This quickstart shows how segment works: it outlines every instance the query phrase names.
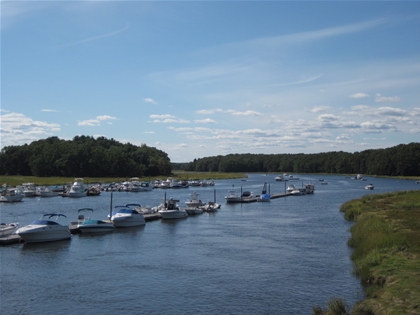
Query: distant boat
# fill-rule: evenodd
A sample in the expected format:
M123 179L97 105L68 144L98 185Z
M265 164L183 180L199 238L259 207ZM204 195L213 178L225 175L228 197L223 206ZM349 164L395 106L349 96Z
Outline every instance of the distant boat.
M0 226L0 237L8 236L9 235L13 233L17 228L19 224L17 223L1 223Z
M365 186L365 189L368 190L373 190L374 188L373 184L368 184L370 185Z
M3 190L2 189L0 196L0 202L20 202L24 198L24 194L20 190L12 188L7 188Z

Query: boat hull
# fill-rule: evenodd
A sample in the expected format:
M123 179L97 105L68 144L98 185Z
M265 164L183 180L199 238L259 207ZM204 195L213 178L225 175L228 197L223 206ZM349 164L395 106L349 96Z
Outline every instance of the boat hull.
M70 239L71 235L70 231L68 227L62 226L47 227L41 226L34 226L28 225L30 226L22 227L15 232L27 243L48 242Z
M10 235L15 231L18 226L18 224L16 223L10 223L8 224L1 224L0 227L0 237L4 237L5 236Z
M160 210L159 212L161 215L163 220L164 219L177 219L184 218L188 216L188 214L186 211L182 210Z
M141 214L141 217L123 216L112 216L111 219L112 222L115 227L131 227L145 225L146 222L143 216Z

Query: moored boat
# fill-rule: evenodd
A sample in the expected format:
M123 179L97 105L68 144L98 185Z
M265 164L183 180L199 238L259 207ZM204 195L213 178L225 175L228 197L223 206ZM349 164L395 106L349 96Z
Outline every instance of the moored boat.
M24 194L18 189L12 188L6 188L2 190L0 194L0 202L20 202L24 198Z
M0 237L2 237L10 235L16 230L19 225L19 223L1 223L0 226Z
M145 225L146 222L144 216L139 212L126 206L116 206L117 207L114 207L120 209L114 214L110 218L115 227L131 227Z
M63 240L71 238L71 234L68 226L63 225L57 222L59 218L63 217L65 218L67 217L63 214L50 213L52 214L45 214L38 220L33 221L32 223L26 226L19 228L16 232L26 243L45 242L56 241ZM52 220L53 217L56 220Z

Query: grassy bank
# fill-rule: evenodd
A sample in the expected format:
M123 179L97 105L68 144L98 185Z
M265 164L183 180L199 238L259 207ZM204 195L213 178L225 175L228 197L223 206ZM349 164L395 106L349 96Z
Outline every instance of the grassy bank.
M352 256L355 274L359 276L366 287L366 299L362 301L356 306L351 314L420 314L420 191L406 191L376 195L368 195L360 199L347 202L341 207L340 211L344 212L345 218L356 222L351 229L352 235L347 244L354 248ZM371 311L371 313L358 312L362 309Z
M49 186L62 185L74 181L74 177L47 177L25 176L0 176L0 185L7 184L11 186L16 186L28 182L34 183L41 186L47 185ZM176 171L171 176L175 179L192 180L194 179L201 180L205 179L210 180L220 179L241 178L246 177L246 173L227 173L205 172L194 172ZM104 178L90 177L84 177L84 183L93 183L102 182L106 183L119 182L127 180L127 177L108 177ZM146 181L155 180L159 178L165 180L167 178L161 175L160 177L143 177L139 179Z

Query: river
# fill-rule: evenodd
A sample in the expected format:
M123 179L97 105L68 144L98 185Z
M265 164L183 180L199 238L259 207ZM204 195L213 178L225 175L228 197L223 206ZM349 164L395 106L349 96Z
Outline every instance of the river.
M327 185L320 185L320 176L295 174L300 180L292 182L298 187L311 181L316 186L314 195L293 196L246 204L225 204L224 197L231 188L249 190L256 194L261 193L264 182L268 182L271 193L283 193L286 183L274 181L275 175L252 174L245 180L217 180L214 187L192 187L166 191L166 195L180 200L182 208L194 190L204 202L212 201L215 195L222 208L218 212L204 214L175 221L153 221L140 228L117 229L114 233L98 235L73 235L71 240L38 244L15 244L0 247L1 273L1 314L84 314L309 314L315 304L324 307L331 297L341 297L351 306L365 296L359 279L352 274L351 249L346 245L352 223L345 220L339 209L344 202L364 195L420 188L413 180L369 178L365 181L347 179L342 176L322 176ZM91 218L105 219L110 210L110 192L102 192L100 196L77 198L25 198L21 203L1 204L1 222L19 222L21 227L39 218L43 213L57 212L67 215L67 224L77 218L77 210L86 207L94 208ZM164 190L157 189L150 192L133 193L113 192L113 205L124 205L130 203L157 206L165 194ZM370 192L363 188L371 182L376 188Z

